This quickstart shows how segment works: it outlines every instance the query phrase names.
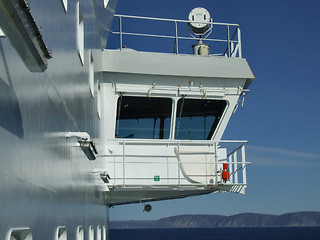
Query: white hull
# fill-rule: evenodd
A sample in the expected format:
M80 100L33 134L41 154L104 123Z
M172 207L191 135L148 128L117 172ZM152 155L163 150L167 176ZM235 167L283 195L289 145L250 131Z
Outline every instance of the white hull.
M100 49L102 44L106 44L108 33L98 29L97 23L106 28L111 24L117 0L110 0L108 5L105 9L102 1L79 1L84 25L84 43L83 56L79 57L77 34L77 29L79 17L79 6L78 1L71 0L65 1L54 1L38 0L29 2L30 12L36 23L42 30L43 40L52 53L52 58L48 62L48 66L45 72L35 73L29 71L16 50L12 46L7 37L0 38L0 171L0 240L13 239L19 235L23 238L30 239L29 231L34 239L63 239L66 230L68 239L76 239L84 233L84 239L91 239L91 233L101 235L95 239L107 239L106 230L108 226L108 207L104 203L104 198L97 186L95 176L89 174L92 164L78 147L70 147L77 139L56 136L56 132L87 132L93 137L97 137L99 128L97 123L96 104L88 84L90 58L88 49ZM3 14L10 1L3 1L0 5Z

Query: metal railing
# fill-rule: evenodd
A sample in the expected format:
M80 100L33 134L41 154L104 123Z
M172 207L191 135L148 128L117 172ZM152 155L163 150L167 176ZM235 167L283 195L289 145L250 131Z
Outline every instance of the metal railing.
M104 156L105 161L112 173L109 171L111 179L110 184L123 187L138 186L149 186L154 185L170 187L185 186L203 186L234 185L246 185L246 167L251 162L246 162L245 155L245 145L248 141L206 141L164 140L152 141L133 139L117 139L118 150L109 155ZM220 144L241 144L230 153L223 156L218 156L224 152L220 150ZM229 168L230 177L225 183L222 178L222 163L227 163ZM159 183L154 178L157 172L161 172L160 168L165 176L161 175L161 184L159 174ZM142 169L144 173L141 173Z
M114 16L119 22L118 26L118 30L110 32L113 34L119 35L119 47L121 51L127 43L124 42L124 36L148 37L155 38L171 39L174 40L174 54L181 54L180 49L180 45L182 40L187 40L198 41L203 40L208 43L223 43L225 49L220 52L211 55L219 55L227 57L235 57L242 58L241 41L241 32L238 24L222 23L215 22L207 23L213 26L213 30L211 34L204 39L204 38L188 36L188 26L191 22L190 21L173 19L156 18L115 14ZM153 21L162 22L173 23L171 31L175 34L166 34L166 35L158 33L148 33L134 32L133 30L129 32L124 31L124 19L137 20ZM215 28L220 27L224 28L224 37L215 37ZM149 29L149 31L154 31L155 27L154 29ZM214 50L217 47L213 44ZM183 28L178 26L183 25ZM192 23L198 23L197 21Z

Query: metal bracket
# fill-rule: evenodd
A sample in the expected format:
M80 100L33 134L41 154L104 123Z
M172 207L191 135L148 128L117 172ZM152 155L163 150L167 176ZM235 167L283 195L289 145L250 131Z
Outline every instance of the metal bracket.
M66 135L67 138L76 137L79 139L78 141L80 145L81 150L83 151L89 160L94 160L96 159L95 154L98 154L97 150L93 142L90 137L90 135L86 132L67 132Z
M83 151L89 160L94 160L96 159L95 154L99 154L98 153L92 140L82 139L78 141L80 145L81 150Z

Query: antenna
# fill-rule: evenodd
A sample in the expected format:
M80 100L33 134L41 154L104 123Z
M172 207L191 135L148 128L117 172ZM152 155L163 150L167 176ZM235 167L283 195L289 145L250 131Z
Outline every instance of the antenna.
M194 38L198 40L198 44L192 46L194 50L194 54L197 55L209 55L209 46L208 44L204 44L202 40L207 38L212 32L212 17L211 19L210 14L205 8L199 7L197 7L192 10L189 14L189 22L188 26L189 30L189 34ZM191 30L193 32L190 32L190 28Z

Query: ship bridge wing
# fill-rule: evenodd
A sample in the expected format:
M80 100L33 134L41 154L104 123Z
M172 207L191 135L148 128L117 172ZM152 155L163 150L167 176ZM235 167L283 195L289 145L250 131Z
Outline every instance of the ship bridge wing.
M227 192L244 193L246 186L246 168L248 164L245 155L245 141L225 141L221 139L231 116L236 110L239 100L246 95L248 86L254 80L254 76L246 60L242 58L240 38L238 25L227 25L228 29L234 26L237 38L228 38L224 43L229 47L220 54L209 54L205 55L185 54L178 50L177 42L186 39L175 36L170 40L175 40L175 53L138 51L123 46L122 37L126 34L120 30L120 48L93 52L94 68L99 74L98 91L101 141L96 146L100 149L97 158L105 167L98 172L105 173L110 177L106 183L109 190L105 192L106 204L110 205L178 198L215 192ZM203 46L203 40L197 48ZM215 38L214 43L221 43Z

